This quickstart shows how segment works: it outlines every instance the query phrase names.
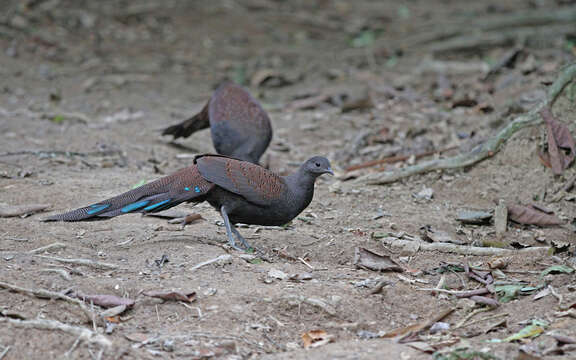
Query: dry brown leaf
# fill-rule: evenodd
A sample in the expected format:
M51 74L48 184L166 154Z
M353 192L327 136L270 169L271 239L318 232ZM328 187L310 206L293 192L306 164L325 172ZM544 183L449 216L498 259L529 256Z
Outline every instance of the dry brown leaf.
M402 268L388 256L379 255L371 251L364 248L357 247L355 250L354 260L353 263L358 267L376 271L388 271L403 272Z
M302 334L301 336L303 343L305 349L317 347L321 346L333 341L333 335L329 335L326 331L322 330L312 330Z
M547 153L540 154L541 159L545 164L549 164L554 174L558 175L563 173L565 169L569 167L575 157L576 151L576 146L575 141L566 125L555 119L550 109L546 106L540 113L545 122L548 134L548 146Z
M0 208L0 217L10 217L25 216L44 211L52 206L49 204L26 204L28 205L2 206Z
M119 306L124 305L129 308L135 304L134 300L128 298L120 297L113 295L88 295L77 292L69 294L69 296L77 298L86 302L106 308L110 308Z
M194 291L186 292L167 290L151 290L143 293L143 295L151 297L159 298L164 300L177 301L181 301L185 302L190 303L196 300L196 294Z
M559 225L563 224L562 220L561 220L556 216L552 214L548 214L532 206L514 205L508 205L508 211L509 219L515 222L522 224L542 226L548 226Z

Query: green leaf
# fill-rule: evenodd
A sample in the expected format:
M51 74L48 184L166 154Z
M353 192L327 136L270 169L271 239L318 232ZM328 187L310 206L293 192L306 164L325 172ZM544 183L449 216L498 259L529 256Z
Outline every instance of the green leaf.
M359 35L352 39L351 44L354 47L367 47L373 45L374 42L376 37L374 31L370 30L364 30L366 31L362 31Z
M549 274L554 274L565 273L569 274L574 272L574 269L568 266L564 265L555 265L549 267L543 271L540 275L540 277L543 277Z
M510 284L508 285L500 285L494 286L494 288L496 292L499 296L499 301L505 303L509 302L517 297L520 290L525 286L521 284Z
M501 341L508 342L528 338L536 337L543 333L545 329L549 324L543 320L533 320L531 325L525 327L515 334L508 337Z
M56 115L50 120L53 122L57 124L58 124L62 123L65 119L66 118L62 115Z
M132 189L134 189L144 185L145 183L146 185L146 181L147 180L143 179L141 180L136 184L132 186Z

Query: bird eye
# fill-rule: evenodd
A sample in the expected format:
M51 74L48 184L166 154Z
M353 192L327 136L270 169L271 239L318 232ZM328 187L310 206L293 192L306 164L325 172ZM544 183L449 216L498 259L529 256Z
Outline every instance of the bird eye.
M315 165L316 167L320 167L320 163L316 162Z

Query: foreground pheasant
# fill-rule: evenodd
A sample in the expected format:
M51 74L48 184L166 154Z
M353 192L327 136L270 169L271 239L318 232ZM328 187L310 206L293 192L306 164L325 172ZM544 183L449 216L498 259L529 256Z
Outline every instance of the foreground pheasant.
M234 236L246 249L250 246L235 228L233 224L240 223L260 225L284 225L301 213L310 203L313 197L314 184L317 177L326 173L333 174L328 160L323 157L312 157L301 165L296 173L286 176L279 176L260 166L247 162L219 155L200 155L195 158L193 164L172 174L109 199L79 209L49 217L44 221L76 221L104 219L130 213L150 213L165 210L184 202L198 202L207 201L220 212L225 224L229 244L238 250Z
M210 127L213 143L217 153L258 164L260 158L267 148L272 138L272 130L269 117L256 100L242 87L231 82L225 82L219 86L202 110L194 116L180 123L164 129L162 135L171 135L176 139L180 137L187 137L197 131Z

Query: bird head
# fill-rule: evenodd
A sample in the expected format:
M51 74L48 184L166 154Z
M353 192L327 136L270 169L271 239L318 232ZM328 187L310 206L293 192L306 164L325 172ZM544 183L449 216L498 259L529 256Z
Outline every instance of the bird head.
M331 168L329 160L324 157L316 156L309 159L304 163L304 167L305 171L311 174L316 177L326 173L334 175L334 174Z

